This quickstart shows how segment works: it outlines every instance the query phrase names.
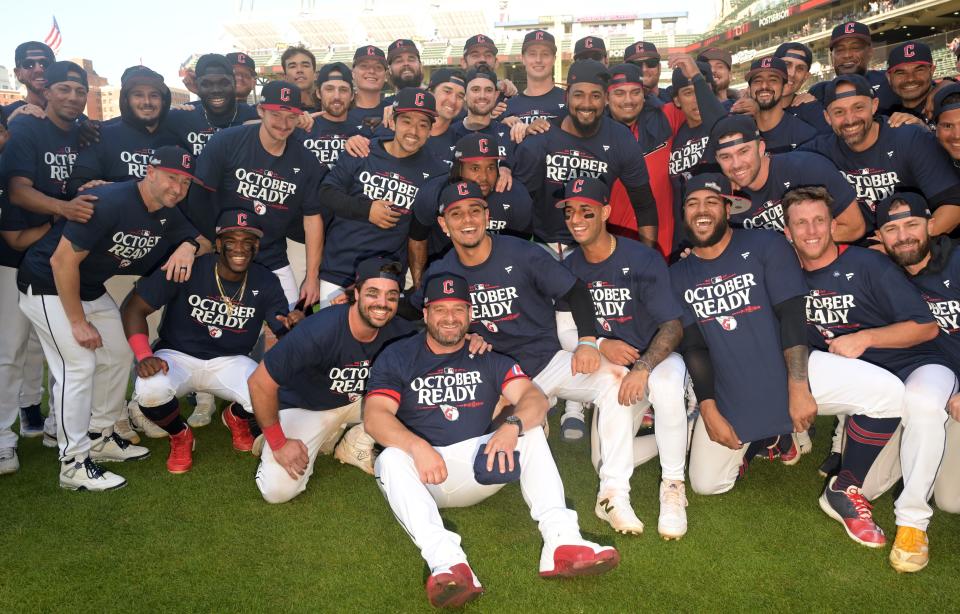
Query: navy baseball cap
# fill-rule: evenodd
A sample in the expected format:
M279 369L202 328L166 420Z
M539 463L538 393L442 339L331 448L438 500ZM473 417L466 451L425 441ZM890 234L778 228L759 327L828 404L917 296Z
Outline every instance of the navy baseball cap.
M642 85L642 71L636 64L628 63L624 63L613 66L609 70L611 76L607 90L611 90L626 85Z
M838 99L854 96L865 96L870 98L874 98L874 90L870 84L864 76L857 74L847 74L835 77L832 81L828 82L824 90L822 103L825 109ZM844 92L837 94L837 88L843 84L847 84L852 85L854 89L849 91Z
M727 204L731 205L731 214L743 213L751 208L751 200L740 196L734 195L730 181L725 175L718 173L704 173L694 176L686 182L684 190L684 204L693 193L703 190L712 191L721 197Z
M931 218L932 215L926 200L922 195L915 192L896 192L876 204L876 214L877 228L881 227L890 221L894 221L908 217L914 217ZM907 211L901 212L891 215L889 210L899 205L904 202L908 207Z
M902 43L894 47L890 52L888 58L888 72L897 66L907 64L920 64L933 65L932 53L930 47L921 41Z
M295 84L280 80L274 80L262 87L260 98L260 105L263 109L278 111L288 111L297 114L303 113L299 88Z
M55 56L51 48L43 42L35 41L27 41L17 46L15 50L15 66L21 67L23 62L26 58L28 51L41 51L51 64L55 61Z
M448 82L465 88L466 84L464 72L460 69L442 68L432 72L429 83L428 89L432 90L441 84Z
M872 40L869 27L861 22L851 21L836 26L832 31L829 47L831 49L840 41L849 38L856 38L864 41L868 44L872 44Z
M392 259L380 256L376 256L364 260L359 263L356 270L355 282L358 286L367 280L380 278L395 281L398 285L402 285L401 272L402 274L402 267L400 263Z
M487 204L480 187L476 182L463 180L447 185L442 191L439 198L438 215L442 215L444 211L455 205L465 202L480 201L485 208Z
M437 274L426 281L424 295L424 306L437 302L446 301L455 301L471 303L468 283L464 278L458 275L450 273Z
M478 34L471 37L464 43L463 54L465 57L473 47L482 47L491 50L494 55L498 54L498 49L491 39L489 37L482 34Z
M232 63L224 56L220 54L205 54L200 57L197 62L195 68L195 75L198 79L211 71L216 72L221 72L233 78L233 72Z
M249 210L232 208L224 210L218 216L214 233L218 236L225 233L235 231L241 231L250 233L259 238L263 238L263 232L257 219L259 216L252 214Z
M479 132L474 132L461 137L456 143L453 151L454 161L468 161L486 159L500 159L498 142L494 140L492 136Z
M254 60L248 54L241 52L233 52L225 55L225 58L234 66L240 66L249 68L252 73L256 74L256 65Z
M436 104L433 94L426 90L419 88L403 88L396 94L393 106L395 116L407 112L420 112L429 116L432 122L437 117Z
M708 62L712 60L717 60L723 62L729 69L732 65L732 57L729 51L715 47L712 47L705 50L698 55L696 59L698 61L704 61Z
M317 72L316 83L318 87L328 81L339 80L344 81L352 85L352 71L347 65L341 62L333 62L325 65Z
M46 87L49 87L57 83L70 81L78 83L88 88L88 84L87 73L82 67L75 63L70 61L59 61L51 64L45 69L44 76L46 80Z
M805 62L808 68L813 64L813 57L811 49L807 46L801 43L793 42L788 42L780 45L774 53L774 57L783 58L787 57Z
M576 61L571 64L568 70L567 77L568 90L574 85L578 83L591 83L606 88L609 82L610 75L606 66L595 60L586 59Z
M491 68L484 64L482 64L474 68L469 69L466 73L466 76L464 80L467 85L474 80L478 78L486 79L492 82L495 87L497 84L498 78Z
M378 47L371 45L366 45L356 49L353 58L353 66L355 67L358 62L368 59L373 59L378 61L385 66L387 66L387 61L383 50Z
M521 53L525 52L530 45L539 44L544 44L552 48L553 52L556 53L557 49L555 38L552 34L547 31L538 29L528 32L524 37L521 50Z
M732 114L721 118L714 125L710 131L710 143L714 150L719 150L760 139L760 134L756 123L752 116L741 114ZM740 137L722 144L718 144L719 138L731 134L740 134Z
M655 44L643 41L636 41L624 50L624 62L630 62L650 58L662 59Z
M956 102L949 104L943 103L950 95L960 95L960 83L953 83L940 88L934 95L933 117L935 121L938 120L940 115L944 112L957 109L960 109L960 102Z
M392 62L399 54L407 52L412 53L420 60L420 53L414 42L409 39L398 39L391 43L388 48L387 55L387 61Z
M674 69L672 76L672 80L673 94L676 95L680 88L692 85L692 81L690 81L679 67ZM697 61L696 64L699 69L701 74L707 82L712 87L714 82L711 68L707 62Z
M194 157L184 149L175 145L170 145L157 148L149 160L149 166L189 177L195 181L199 182L194 174Z
M602 38L594 36L586 36L576 41L574 49L574 59L577 60L583 55L594 52L600 52L601 54L606 55L606 49L604 40Z
M567 203L581 202L600 207L609 205L610 189L602 180L595 178L585 177L570 180L565 183L563 197L555 203L556 208L564 208Z
M788 76L786 64L782 59L774 56L769 56L761 58L755 59L751 64L750 70L745 74L745 81L749 84L755 76L763 72L772 72L778 74L782 79L784 83L787 81Z

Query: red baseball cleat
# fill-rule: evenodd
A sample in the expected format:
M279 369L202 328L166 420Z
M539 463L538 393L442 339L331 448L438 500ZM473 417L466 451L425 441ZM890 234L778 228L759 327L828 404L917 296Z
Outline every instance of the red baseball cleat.
M170 444L170 453L167 460L166 465L169 472L175 474L180 474L185 473L191 469L192 465L192 452L196 446L191 428L187 427L178 434L169 436Z
M244 419L237 417L233 411L233 405L231 402L221 413L221 418L224 425L228 427L231 432L233 448L238 451L247 452L252 451L254 440L248 422Z
M539 575L544 578L557 577L570 577L599 575L611 570L618 565L620 558L618 551L612 547L606 547L581 539L572 539L548 543L544 544L541 554Z
M467 563L459 563L445 570L439 571L430 576L425 587L430 604L437 608L459 608L480 596L484 591Z
M865 546L873 548L879 548L885 545L886 539L882 529L875 523L872 517L872 506L857 486L850 485L845 491L837 491L832 488L837 480L836 476L829 480L819 500L820 507L827 515L841 523L851 539Z

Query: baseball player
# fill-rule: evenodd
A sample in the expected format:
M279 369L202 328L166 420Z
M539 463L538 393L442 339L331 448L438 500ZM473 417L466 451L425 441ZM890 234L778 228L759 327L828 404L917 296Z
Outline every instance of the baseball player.
M574 45L574 50L573 61L590 60L598 62L605 66L609 65L605 43L602 38L595 36L587 36L577 40Z
M803 43L793 42L786 42L777 47L773 55L783 61L787 69L787 81L784 86L780 105L786 112L796 116L811 126L819 133L830 133L831 129L824 118L822 105L810 95L808 102L801 102L798 98L798 94L802 89L808 78L813 61L813 54L809 47Z
M367 45L357 48L354 54L352 66L356 80L355 87L355 99L353 107L349 110L348 121L364 134L369 137L375 128L382 122L385 105L382 94L387 78L387 63L385 54L379 47Z
M774 56L755 59L746 77L750 99L756 104L756 110L753 115L765 144L766 151L770 154L785 153L814 138L818 134L814 128L796 116L785 111L781 103L784 90L788 81L787 64L781 59Z
M129 443L112 430L122 408L132 356L123 336L119 311L102 284L118 272L143 272L153 267L168 249L179 244L164 266L167 275L179 281L189 278L194 256L210 249L176 207L193 179L193 157L176 145L158 148L143 180L105 185L90 190L90 197L96 197L96 205L85 224L64 218L28 250L18 273L19 306L36 328L48 364L56 379L52 392L57 410L61 486L67 489L101 491L125 486L124 478L101 468L97 461L123 461L147 458L150 450Z
M47 44L36 41L28 41L17 46L15 50L15 65L14 72L17 79L26 89L26 97L11 103L0 108L0 117L4 126L7 126L15 111L26 105L32 105L43 110L47 103L44 93L47 84L44 77L45 70L56 61L54 53Z
M423 73L419 49L413 41L408 39L399 39L392 42L387 49L387 59L390 81L397 93L406 88L421 88L423 83ZM387 105L392 104L395 97L391 95L384 100Z
M521 61L524 67L527 81L526 88L508 100L505 113L501 116L501 121L506 125L512 127L517 120L529 125L539 119L553 120L565 114L566 103L564 90L556 85L553 74L557 49L554 36L547 31L538 29L527 33L524 37L521 48Z
M651 42L635 41L623 51L624 62L635 64L642 70L644 87L647 94L652 94L663 102L671 102L671 96L668 89L660 88L658 84L661 76L661 57L655 44Z
M933 315L919 293L892 261L876 251L854 246L838 246L831 238L830 197L823 188L798 189L785 198L789 233L811 292L806 302L810 345L833 356L859 360L886 369L904 382L902 414L903 434L899 451L904 471L904 488L894 504L898 530L889 560L900 571L918 571L926 563L913 558L927 553L924 533L933 511L927 503L943 456L947 402L957 390L957 381L949 362L933 341L940 332ZM874 419L857 415L846 417L845 466L852 455L867 447L874 458L881 451L880 442L890 439L898 424L895 418ZM851 490L863 487L862 474L854 476L842 466L839 474L829 480L819 503L826 513L843 524L853 539L865 543L842 510L851 499ZM831 373L822 373L811 367L811 387L820 404L817 379L833 380L842 375L840 365ZM884 545L883 532L876 526L866 544L875 547ZM844 375L844 386L857 381L874 382Z
M563 263L575 275L585 282L591 294L595 311L597 340L601 354L610 362L631 369L620 383L619 403L633 406L636 420L653 405L656 412L656 438L661 464L659 534L668 539L678 539L686 533L684 471L687 446L687 413L684 399L686 368L679 354L674 353L682 336L681 309L672 295L666 264L656 251L635 241L610 234L604 225L610 213L607 187L598 180L585 178L568 181L563 205L567 226L579 246ZM599 442L594 438L594 458L599 459Z
M304 140L304 146L315 154L320 162L330 169L334 167L345 146L346 139L360 132L359 124L352 123L349 118L350 107L353 100L353 73L345 64L337 62L326 65L318 71L316 85L323 112L315 117L312 127Z
M740 98L740 92L730 89L732 57L729 51L715 47L711 47L703 51L697 56L696 61L709 63L715 86L717 99L723 104L725 110L729 112L738 112L735 108L735 104Z
M472 303L472 330L490 342L495 350L516 360L548 398L560 398L596 404L598 413L598 434L601 446L600 485L594 513L617 531L639 535L644 527L630 505L629 493L632 470L633 411L618 401L620 382L627 369L602 360L596 344L595 318L591 296L584 283L544 250L526 241L513 237L488 233L489 213L478 186L467 182L448 185L441 195L438 221L455 248L429 266L425 278L448 272L464 277L469 284ZM556 316L558 301L571 313L577 330L575 351L563 350L558 336ZM410 297L414 307L421 307L419 292Z
M247 103L254 91L256 83L256 63L248 54L241 52L231 52L224 56L231 65L232 63L235 82L235 94L237 103Z
M483 34L476 34L465 41L460 66L464 71L484 67L495 75L498 64L498 49L491 38ZM505 99L518 95L518 90L510 79L498 79L495 83L498 94L494 116L500 116L505 112L507 103Z
M134 396L144 415L169 434L170 446L166 469L172 474L186 473L192 467L193 433L181 416L178 398L190 392L207 392L241 406L242 410L229 407L222 412L222 421L232 432L234 449L251 450L253 441L249 428L242 416L253 414L246 381L258 364L247 356L254 346L265 322L279 335L302 319L301 311L288 312L286 299L279 281L267 268L253 262L262 234L258 218L246 210L231 209L221 212L216 227L216 253L196 258L193 274L187 282L174 283L160 269L140 280L124 301L121 310L124 332L137 362ZM158 341L152 350L148 341L146 317L161 308L166 310Z
M547 400L514 360L494 352L474 355L464 339L471 323L471 293L464 278L449 273L428 279L424 295L424 315L427 331L386 347L372 368L364 405L364 424L384 449L375 463L377 481L396 517L418 547L430 571L425 590L433 607L459 607L484 592L460 545L460 535L445 529L439 507L469 507L491 496L509 482L517 479L533 520L538 523L544 542L539 567L541 577L596 575L614 568L620 560L618 551L582 539L575 512L566 507L562 483L542 428L548 406ZM502 394L515 409L493 432L492 416Z
M527 125L518 126L515 131L494 119L492 115L497 104L497 75L485 65L467 70L465 80L466 90L464 103L467 113L463 119L452 123L451 130L455 142L469 133L481 133L490 136L498 146L498 152L503 161L501 165L501 180L506 183L512 183L512 175L510 170L517 142L521 142L526 134Z
M960 160L960 84L954 83L939 88L934 95L933 116L936 127L936 135L938 142L953 162L954 168L958 168L957 160Z
M315 83L317 68L315 55L303 45L289 46L281 56L281 66L283 70L284 80L295 85L300 93L299 107L309 113L317 112L322 110L317 99Z
M926 107L928 98L935 88L933 76L936 70L930 47L924 43L910 41L894 46L889 52L887 62L887 78L894 93L900 100L890 109L891 113L907 113L927 123Z

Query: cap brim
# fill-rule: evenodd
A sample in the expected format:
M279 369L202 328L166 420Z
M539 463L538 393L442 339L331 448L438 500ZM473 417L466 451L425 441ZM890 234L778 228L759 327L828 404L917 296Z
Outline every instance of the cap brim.
M535 40L531 41L523 42L521 49L521 53L525 52L528 47L535 45L543 45L551 48L554 54L557 52L557 48L556 44L548 41L540 41Z
M861 33L853 33L851 34L843 34L834 39L830 40L829 48L831 49L839 42L846 39L851 38L856 38L864 41L872 45L872 38L868 36Z
M760 68L747 72L744 79L748 85L752 79L758 75L764 72L770 72L775 74L781 77L785 84L788 79L787 74L776 69L772 68Z
M919 60L915 61L909 61L901 62L892 66L890 66L887 70L888 73L898 67L907 65L916 64L923 65L932 66L932 62L925 60Z
M476 197L467 197L447 204L442 204L438 209L438 214L442 215L445 212L451 208L464 203L471 202L480 202L486 209L488 205L484 199Z
M247 226L228 226L226 227L222 227L217 230L216 235L219 236L228 232L236 231L240 231L249 233L261 238L264 236L262 230L254 228Z
M427 306L437 303L446 302L461 302L471 304L471 300L457 297L441 297L443 298L429 299L425 300L424 305Z
M175 174L188 177L194 182L202 185L202 182L194 175L190 173L179 168L171 167L167 167L159 164L157 165L151 165L156 169L161 170Z
M432 119L435 119L437 116L437 112L432 110L421 108L414 107L412 108L397 108L393 111L395 116L399 115L403 113L416 112L424 114L428 116Z
M643 86L643 82L627 81L623 81L625 82L612 83L608 85L607 90L608 92L621 87L630 86Z
M487 156L475 156L454 158L455 163L457 161L465 162L483 160L489 160L493 159L497 160L501 160L506 159L502 156L496 155L491 155Z
M578 196L576 197L568 198L557 201L556 208L565 208L566 204L569 203L581 202L593 206L597 206L601 207L606 206L610 203L603 203L594 199Z
M297 107L287 105L268 103L261 103L260 105L263 109L275 111L284 111L291 112L298 115L303 113L303 110Z
M662 59L659 53L649 53L645 52L640 54L636 54L629 56L624 59L625 62L631 62L639 60L651 59L655 59L660 60Z

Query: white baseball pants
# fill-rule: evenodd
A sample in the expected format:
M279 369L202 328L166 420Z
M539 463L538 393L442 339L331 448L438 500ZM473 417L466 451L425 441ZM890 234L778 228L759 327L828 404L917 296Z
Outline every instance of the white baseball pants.
M148 378L138 377L135 382L134 399L143 407L156 407L191 392L205 392L228 401L240 404L248 412L253 412L247 382L249 377L257 367L257 363L246 356L226 356L205 360L180 352L168 349L162 349L155 353L156 357L166 361L168 368L168 373L160 372Z
M19 308L16 283L17 269L0 265L0 320L3 324L4 333L0 338L0 391L4 393L0 397L0 449L16 447L18 438L11 428L19 414L19 409L41 403L42 394L43 356L38 337L30 321Z

